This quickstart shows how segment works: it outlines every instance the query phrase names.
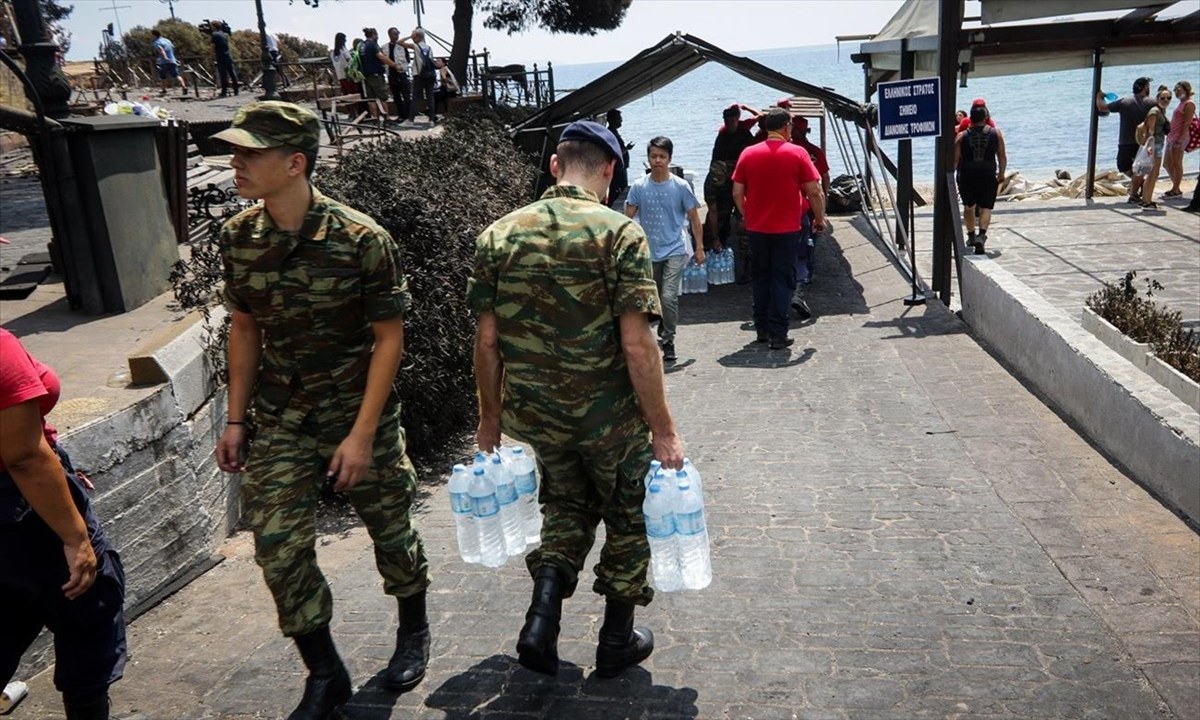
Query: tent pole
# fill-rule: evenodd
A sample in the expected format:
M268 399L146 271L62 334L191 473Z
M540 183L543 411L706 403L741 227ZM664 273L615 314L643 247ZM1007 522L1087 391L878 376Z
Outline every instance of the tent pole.
M1101 90L1101 83L1103 63L1102 58L1105 48L1096 48L1094 52L1093 65L1093 78L1090 108L1090 118L1088 148L1087 174L1084 197L1088 201L1092 200L1094 193L1099 114L1095 99Z

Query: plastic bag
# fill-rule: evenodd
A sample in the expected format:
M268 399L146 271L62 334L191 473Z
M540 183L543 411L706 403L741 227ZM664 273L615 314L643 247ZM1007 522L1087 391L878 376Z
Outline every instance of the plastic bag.
M1139 149L1132 164L1132 171L1135 176L1143 176L1148 174L1152 171L1155 153L1154 142L1153 138L1149 138Z

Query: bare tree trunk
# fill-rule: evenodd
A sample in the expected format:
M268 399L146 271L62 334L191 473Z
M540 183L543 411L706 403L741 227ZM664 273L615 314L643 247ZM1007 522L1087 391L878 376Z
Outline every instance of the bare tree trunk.
M474 0L455 0L452 18L453 30L453 37L450 61L450 69L463 87L465 93L467 82L467 71L469 55L471 51L472 31L474 8Z

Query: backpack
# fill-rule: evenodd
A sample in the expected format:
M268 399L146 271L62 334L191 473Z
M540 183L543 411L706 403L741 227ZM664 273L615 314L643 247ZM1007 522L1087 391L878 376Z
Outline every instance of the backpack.
M349 63L346 70L346 78L354 82L361 82L366 78L362 70L360 51L356 49L351 52Z
M435 77L436 71L433 58L432 51L428 46L418 48L421 60L419 74L418 76L423 79L431 79Z
M1194 116L1191 121L1188 130L1188 139L1185 148L1185 152L1190 152L1194 151L1200 147L1200 117Z

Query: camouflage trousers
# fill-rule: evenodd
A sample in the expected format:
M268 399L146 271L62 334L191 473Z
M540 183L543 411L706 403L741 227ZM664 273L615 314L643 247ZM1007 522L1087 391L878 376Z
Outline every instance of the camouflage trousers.
M315 550L317 501L331 457L352 426L344 417L317 409L305 412L290 408L277 417L257 416L261 426L250 451L249 464L242 483L243 516L255 535L255 556L276 604L280 628L285 636L304 634L330 622L332 614L332 594L317 564ZM346 494L373 539L377 567L384 581L385 592L400 599L419 593L429 585L429 569L422 542L410 516L416 488L416 473L404 450L404 435L397 411L386 411L380 421L374 445L374 464L367 476Z
M601 520L605 523L606 539L596 566L593 591L604 596L648 606L655 593L646 580L650 557L642 510L645 491L643 477L653 456L648 435L640 435L606 447L561 449L532 443L543 480L539 494L544 514L541 545L525 557L531 576L543 565L552 565L562 572L567 581L566 598L574 593L580 572L595 541L597 526Z

